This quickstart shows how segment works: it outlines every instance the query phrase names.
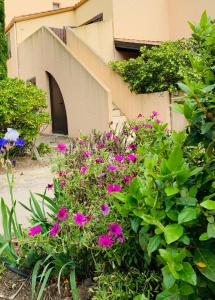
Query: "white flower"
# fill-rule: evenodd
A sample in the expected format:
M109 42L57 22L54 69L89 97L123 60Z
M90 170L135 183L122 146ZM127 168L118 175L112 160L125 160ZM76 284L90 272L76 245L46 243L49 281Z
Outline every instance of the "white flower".
M15 142L19 137L19 133L15 130L11 128L8 128L4 138L9 141L11 142Z

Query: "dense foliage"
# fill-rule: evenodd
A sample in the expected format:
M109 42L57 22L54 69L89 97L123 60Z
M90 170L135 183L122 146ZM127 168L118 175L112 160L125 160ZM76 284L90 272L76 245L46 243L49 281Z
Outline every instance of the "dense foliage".
M4 228L4 236L0 236L0 258L12 265L24 269L32 270L32 298L41 299L46 284L51 278L57 282L59 292L63 292L62 288L66 281L70 282L72 299L78 300L77 283L92 278L91 298L95 300L103 299L108 300L126 299L143 300L212 300L215 296L215 222L214 218L215 212L215 134L215 87L214 64L215 26L204 12L199 25L192 25L194 36L202 52L193 52L189 59L192 70L178 86L186 93L184 104L176 104L174 109L183 113L187 119L189 124L185 131L171 133L158 118L159 114L155 110L147 120L140 115L137 120L127 123L119 134L113 130L104 133L94 132L90 137L82 136L78 139L73 140L70 146L63 144L57 146L58 156L53 164L53 170L56 174L53 183L49 183L44 194L31 195L29 207L24 206L31 214L32 227L28 231L20 228L15 213L15 202L12 196L12 210L8 208L2 198L1 209ZM12 228L20 245L17 252L13 242ZM48 198L46 190L53 190L54 196ZM36 297L36 290L37 281L39 289Z
M44 92L35 86L31 84L27 84L23 81L16 79L11 79L7 78L0 81L0 118L1 122L0 127L0 137L6 132L7 128L16 128L19 132L23 139L25 139L27 145L29 145L39 133L41 125L49 123L49 118L48 114L43 111L47 108L46 101L46 96Z
M5 22L4 5L4 0L0 0L0 79L6 77L7 71L6 63L7 59L7 43L5 33Z

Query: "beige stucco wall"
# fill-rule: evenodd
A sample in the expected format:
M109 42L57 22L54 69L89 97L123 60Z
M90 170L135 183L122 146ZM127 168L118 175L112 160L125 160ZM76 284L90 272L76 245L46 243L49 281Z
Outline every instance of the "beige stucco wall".
M122 39L131 39L142 40L159 41L168 40L169 38L168 6L167 0L112 0L113 2L114 29L114 34L115 38Z
M89 133L94 128L101 130L105 130L110 119L110 115L109 115L111 104L110 94L107 88L100 83L96 78L91 75L88 71L76 58L71 55L64 44L49 30L45 28L42 28L33 35L24 41L19 47L19 55L20 77L24 80L36 76L38 86L47 91L48 91L48 82L46 72L47 71L53 75L59 86L63 95L67 113L69 136L78 136L81 129L84 133ZM50 100L49 103L49 112L50 110Z
M12 18L16 16L16 17L28 14L36 13L45 11L54 9L53 8L53 2L60 3L61 8L70 6L79 1L80 0L5 0L6 25L10 22Z
M73 29L80 39L85 43L97 54L107 63L114 59L115 54L115 50L113 38L113 31L112 22L110 21L106 21L102 22L99 22Z
M190 36L191 32L190 28L187 22L190 21L196 23L200 20L201 15L204 10L206 10L208 14L209 15L213 18L215 18L215 0L168 0L169 8L169 15L170 39L174 40L179 38L186 37Z
M7 62L8 76L13 78L14 77L19 77L18 74L18 69L17 54L17 50L16 52L17 47L16 30L16 26L12 27L9 33L7 34L9 34L8 38L10 39L11 49L11 58L8 59Z

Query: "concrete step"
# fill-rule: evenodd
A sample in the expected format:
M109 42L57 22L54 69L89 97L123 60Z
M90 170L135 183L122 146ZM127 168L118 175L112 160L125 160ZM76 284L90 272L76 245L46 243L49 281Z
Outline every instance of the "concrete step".
M113 109L112 112L112 117L120 117L121 115L121 113L119 109Z

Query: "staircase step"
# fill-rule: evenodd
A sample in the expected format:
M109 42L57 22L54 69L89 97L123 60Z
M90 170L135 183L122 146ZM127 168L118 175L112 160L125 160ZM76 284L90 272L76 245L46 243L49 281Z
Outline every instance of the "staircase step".
M121 115L121 113L119 109L113 109L112 112L112 117L120 117Z

